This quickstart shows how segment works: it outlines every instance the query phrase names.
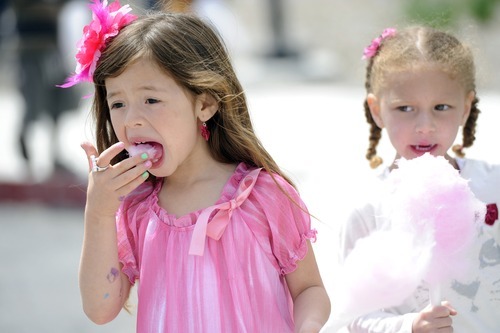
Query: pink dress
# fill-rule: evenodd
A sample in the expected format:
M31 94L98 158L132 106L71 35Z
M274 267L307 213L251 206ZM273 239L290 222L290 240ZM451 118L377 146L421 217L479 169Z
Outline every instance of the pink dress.
M293 305L284 275L295 270L299 261L305 257L307 250L307 239L315 239L316 231L311 228L310 216L291 201L277 186L269 174L261 169L250 168L241 162L228 181L216 205L177 218L158 206L158 196L162 183L144 184L124 200L117 216L119 258L124 266L123 271L129 278L132 284L139 279L138 294L137 333L187 332L294 332ZM305 209L303 202L293 187L277 175L276 180L295 202Z

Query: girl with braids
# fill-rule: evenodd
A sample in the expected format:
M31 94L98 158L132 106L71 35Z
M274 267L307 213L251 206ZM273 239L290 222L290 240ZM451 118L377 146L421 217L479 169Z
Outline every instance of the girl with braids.
M380 179L385 179L397 166L398 158L409 160L427 153L436 156L442 156L469 181L469 186L476 197L487 205L487 213L476 243L479 250L472 281L466 284L456 281L443 288L443 296L447 301L433 307L429 305L428 286L423 282L413 295L399 306L365 315L351 322L347 327L350 332L406 332L410 333L431 332L487 333L500 332L500 318L497 313L500 308L500 233L497 208L500 203L500 166L465 158L464 148L470 148L475 140L476 123L479 113L475 82L475 66L471 50L456 38L448 33L423 26L415 26L400 30L388 28L365 49L364 56L367 60L365 114L370 127L369 146L366 156L373 169L383 163L376 150L384 128L396 152L395 160L381 173ZM380 198L371 198L354 210L341 228L339 257L342 263L354 247L357 240L369 235L383 225L384 219L380 204ZM461 126L463 138L462 144L452 147ZM380 196L381 187L375 186L375 196ZM450 148L455 152L456 158L449 155Z
M152 12L138 18L131 14L128 6L94 0L92 6L94 20L86 29L77 58L79 62L76 72L63 87L90 80L95 84L93 115L96 120L97 147L90 143L82 144L89 161L89 176L80 273L80 287L85 313L96 323L103 324L114 319L126 303L132 285L138 282L137 333L182 332L319 332L330 314L330 303L321 278L310 242L316 234L306 207L292 184L258 140L253 130L244 93L232 67L224 46L212 27L191 14Z

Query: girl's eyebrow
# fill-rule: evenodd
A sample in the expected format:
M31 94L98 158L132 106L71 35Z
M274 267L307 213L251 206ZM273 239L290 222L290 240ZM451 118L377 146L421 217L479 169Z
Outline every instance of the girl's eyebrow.
M155 91L159 89L152 85L142 85L144 86L140 86L138 90L153 90Z
M145 85L138 88L138 90L142 90L149 91L159 92L161 90L153 86L149 85ZM109 99L119 94L119 92L108 92L108 94L106 96L107 99Z
M119 93L115 92L108 92L106 96L106 99L109 99L117 95Z

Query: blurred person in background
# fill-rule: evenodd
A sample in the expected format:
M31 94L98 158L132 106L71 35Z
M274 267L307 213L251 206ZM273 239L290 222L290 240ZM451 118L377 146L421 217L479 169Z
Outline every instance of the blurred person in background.
M59 16L65 5L72 1L64 0L15 0L7 2L15 12L15 32L17 36L17 53L18 59L17 78L18 86L24 102L24 111L18 139L20 152L25 160L29 170L33 168L31 161L34 150L41 147L30 147L30 132L33 123L45 116L52 122L53 127L48 129L51 136L49 151L46 155L53 161L53 173L59 176L71 174L62 161L60 149L58 149L58 123L63 112L76 110L80 99L73 91L57 88L56 85L64 81L67 70L59 42L60 24Z
M7 7L8 8L6 0L0 0L0 46L4 46L2 44L3 40L4 26L3 22L4 18L3 16L6 11ZM3 49L2 50L3 52Z

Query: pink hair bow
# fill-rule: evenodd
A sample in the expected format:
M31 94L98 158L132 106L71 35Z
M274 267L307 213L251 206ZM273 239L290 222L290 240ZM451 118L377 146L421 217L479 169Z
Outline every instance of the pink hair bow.
M93 75L99 58L107 40L112 37L116 36L122 28L137 18L137 16L128 13L132 10L128 4L121 7L119 1L115 1L108 6L108 0L92 0L93 4L88 5L92 12L92 20L83 30L84 35L78 44L78 50L76 56L77 63L75 73L68 78L64 84L57 87L67 88L82 82L92 82Z
M363 59L366 59L371 58L376 55L378 51L383 40L386 38L394 36L396 33L396 29L394 28L386 28L379 37L378 37L373 40L372 40L371 44L364 49L363 55Z

